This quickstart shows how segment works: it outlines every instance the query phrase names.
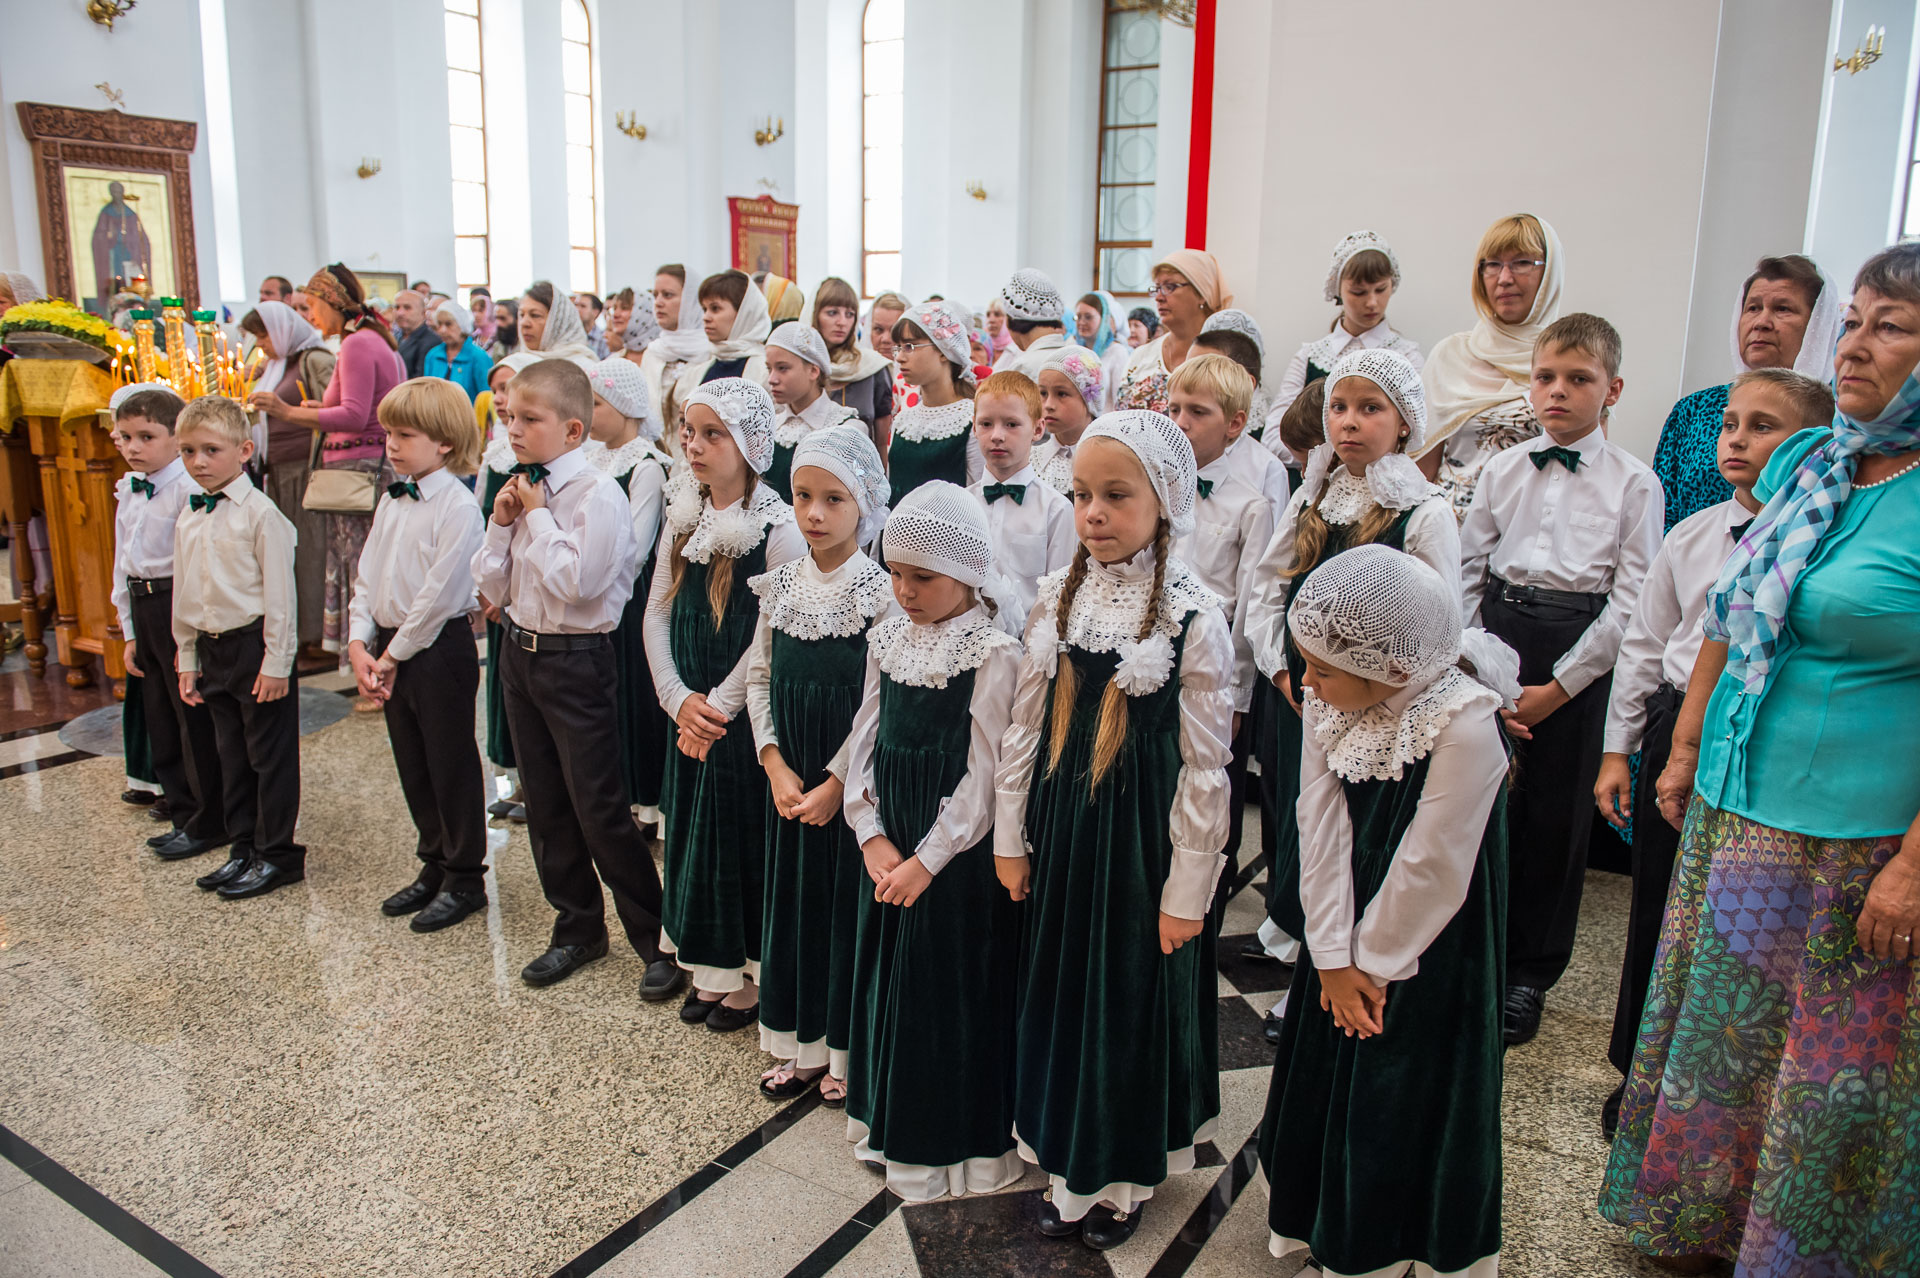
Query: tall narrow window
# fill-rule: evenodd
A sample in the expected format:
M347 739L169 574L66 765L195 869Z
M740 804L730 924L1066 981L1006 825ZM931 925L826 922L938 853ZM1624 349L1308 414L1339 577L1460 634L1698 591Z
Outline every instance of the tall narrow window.
M904 0L868 0L863 17L863 296L870 297L900 288L903 187L903 88Z
M447 52L456 284L459 291L490 284L489 227L480 0L446 0L444 17Z
M1159 97L1160 19L1153 8L1111 0L1105 6L1099 140L1095 276L1096 286L1121 297L1145 296L1149 284L1155 215L1155 186Z
M570 288L575 292L599 292L597 242L595 164L593 122L594 112L590 20L585 0L562 0L562 44L570 267Z

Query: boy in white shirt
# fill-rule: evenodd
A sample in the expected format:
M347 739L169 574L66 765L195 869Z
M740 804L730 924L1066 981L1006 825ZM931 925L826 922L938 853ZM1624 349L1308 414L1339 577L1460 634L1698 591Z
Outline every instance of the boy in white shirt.
M580 368L564 360L542 360L515 375L508 440L519 463L496 499L473 569L479 591L503 603L502 681L509 725L526 801L530 841L545 894L558 913L548 950L523 968L522 981L539 987L555 982L608 953L602 882L609 888L629 942L649 965L659 962L661 885L652 856L627 804L614 699L614 657L608 636L623 615L639 560L628 500L616 481L580 453L594 405L591 382Z
M422 864L414 882L381 904L389 918L414 913L411 929L419 934L444 929L484 907L485 793L473 721L479 681L478 653L468 615L478 607L471 565L482 541L484 520L473 494L457 477L478 467L479 442L466 394L451 381L418 377L395 387L378 406L389 461L399 478L380 500L359 562L350 611L349 657L362 695L381 703L402 790L418 834L415 853Z
M984 461L983 476L968 487L986 506L995 559L988 589L1000 610L995 623L1018 636L1037 598L1039 578L1069 564L1078 545L1072 502L1039 479L1031 463L1033 448L1043 433L1040 423L1041 395L1034 381L1016 370L994 373L975 391L973 432Z
M1751 490L1777 447L1797 431L1832 421L1834 396L1827 386L1787 369L1767 368L1742 373L1731 385L1718 444L1718 471L1733 486L1734 498L1684 519L1668 533L1650 567L1618 652L1606 721L1603 758L1594 793L1601 814L1618 829L1632 821L1632 891L1621 979L1608 1055L1624 1079L1602 1108L1602 1127L1611 1140L1638 1035L1680 833L1661 816L1654 800L1654 785L1669 759L1674 722L1702 644L1706 597L1732 551L1762 506ZM1631 755L1641 755L1638 784L1632 778Z
M1461 531L1464 615L1516 649L1523 691L1515 710L1503 713L1519 767L1508 805L1510 847L1504 1036L1509 1046L1528 1042L1537 1032L1546 991L1561 977L1571 956L1593 823L1584 803L1598 774L1611 673L1622 635L1662 535L1665 499L1652 469L1605 438L1602 418L1621 392L1619 335L1605 319L1579 312L1554 322L1535 341L1531 378L1531 403L1546 433L1529 444L1509 448L1488 462Z
M188 403L178 418L177 435L184 467L202 491L191 494L176 523L172 612L179 694L189 706L205 705L214 728L220 770L225 834L233 843L226 864L195 882L227 899L255 897L304 878L305 848L294 841L300 798L298 700L293 694L292 673L298 638L294 573L296 530L270 499L254 486L243 470L254 451L249 421L237 402L208 395Z

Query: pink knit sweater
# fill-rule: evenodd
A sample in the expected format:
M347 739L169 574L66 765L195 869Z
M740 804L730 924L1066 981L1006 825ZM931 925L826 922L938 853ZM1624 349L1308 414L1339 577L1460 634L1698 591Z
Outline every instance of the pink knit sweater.
M384 453L385 433L377 418L378 403L401 381L401 371L394 350L369 326L346 336L339 351L335 373L321 401L319 420L323 429L322 464L379 457Z

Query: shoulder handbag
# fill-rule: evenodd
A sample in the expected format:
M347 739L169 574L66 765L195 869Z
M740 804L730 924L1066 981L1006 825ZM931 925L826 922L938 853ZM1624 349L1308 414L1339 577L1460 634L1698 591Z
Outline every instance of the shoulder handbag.
M321 466L321 447L324 432L315 427L307 483L302 500L304 510L322 513L371 514L378 498L378 472L353 469L328 469Z

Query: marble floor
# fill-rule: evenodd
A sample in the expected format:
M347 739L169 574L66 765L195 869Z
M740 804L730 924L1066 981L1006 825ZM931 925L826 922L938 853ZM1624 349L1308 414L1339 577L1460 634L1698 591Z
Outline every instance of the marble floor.
M155 826L121 801L119 761L50 748L28 731L22 765L0 770L0 1275L608 1275L767 1278L802 1275L1289 1276L1305 1258L1277 1262L1265 1252L1264 1192L1250 1156L1271 1063L1259 1017L1282 992L1283 970L1235 960L1236 941L1221 943L1222 1123L1200 1166L1163 1187L1128 1247L1103 1255L1031 1233L1037 1174L994 1196L903 1207L849 1153L842 1116L809 1096L777 1108L756 1091L764 1061L751 1034L716 1035L636 998L641 964L625 946L562 985L535 991L517 981L518 967L542 948L550 921L520 827L494 825L487 914L427 938L378 913L377 902L411 878L411 836L378 716L348 715L304 737L302 839L311 849L307 881L255 902L220 903L192 887L201 863L161 864L140 846ZM1596 1111L1616 1079L1604 1058L1625 908L1625 881L1594 873L1573 970L1553 994L1540 1039L1507 1057L1505 1275L1653 1274L1591 1210L1604 1155ZM1248 934L1260 917L1255 888L1229 905L1227 935Z

